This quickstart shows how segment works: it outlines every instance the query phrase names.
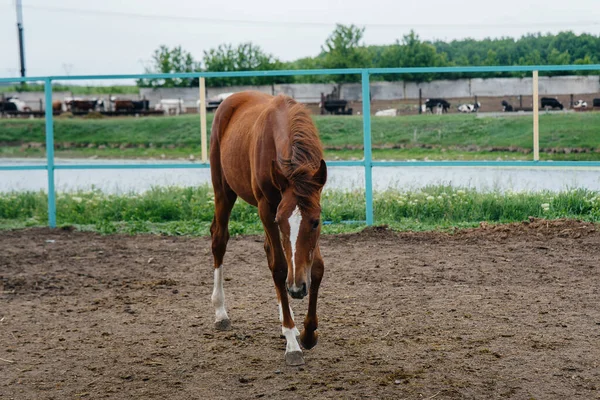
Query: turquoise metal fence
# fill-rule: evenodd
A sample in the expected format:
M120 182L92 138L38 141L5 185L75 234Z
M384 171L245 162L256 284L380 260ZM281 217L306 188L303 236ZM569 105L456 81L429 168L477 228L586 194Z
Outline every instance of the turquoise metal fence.
M600 71L600 64L583 65L508 66L458 67L373 68L369 69L335 69L252 71L226 72L203 72L164 74L87 75L73 76L58 76L11 78L0 78L0 82L43 82L45 89L46 164L46 165L0 166L0 171L29 170L46 170L48 179L48 225L52 228L56 227L56 210L55 171L72 169L152 169L209 168L208 163L194 164L83 164L74 165L55 164L54 151L54 131L52 107L52 81L59 81L138 79L194 78L273 76L326 75L356 74L361 76L362 92L362 99L370 99L370 75L383 74L406 74L451 73L514 72L553 71ZM592 161L431 161L373 161L372 156L370 101L362 101L364 157L359 161L331 161L327 164L332 167L355 166L363 166L365 175L366 215L366 225L374 224L372 167L414 167L418 166L441 167L476 167L483 166L526 167L537 166L560 167L600 167L600 162Z

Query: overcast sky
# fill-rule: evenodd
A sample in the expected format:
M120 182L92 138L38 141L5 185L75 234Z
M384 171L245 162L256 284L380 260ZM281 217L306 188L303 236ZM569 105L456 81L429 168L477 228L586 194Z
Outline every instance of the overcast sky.
M287 61L307 56L315 56L336 23L355 24L366 27L364 44L390 44L413 28L424 39L453 39L509 36L517 37L529 32L556 32L568 30L598 34L600 30L600 0L501 0L426 0L410 1L388 0L311 0L295 1L273 0L105 0L99 1L77 0L22 0L25 32L26 68L27 76L135 73L142 73L154 49L163 44L170 46L181 45L200 60L204 51L223 43L238 43L251 41L282 60ZM0 77L19 76L19 67L15 0L0 0Z

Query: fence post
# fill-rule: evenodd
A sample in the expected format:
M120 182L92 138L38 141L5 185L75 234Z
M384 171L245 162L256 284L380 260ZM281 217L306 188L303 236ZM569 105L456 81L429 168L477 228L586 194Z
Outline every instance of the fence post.
M207 141L206 110L206 101L205 78L200 76L199 80L200 102L200 114L201 136L201 144L202 162L205 163L207 162Z
M372 175L372 146L371 142L370 89L369 74L368 70L363 69L361 74L362 82L363 130L364 156L365 178L366 213L366 224L369 226L373 225L374 220L373 215L373 198Z
M48 195L48 221L49 227L54 228L56 227L56 206L55 183L54 152L54 138L53 119L52 96L52 92L51 79L47 77L44 81L45 101L45 116L46 138L46 149L47 167L48 185L47 189Z
M539 98L538 90L539 92L538 81L538 72L536 69L533 73L533 97L532 101L533 105L533 155L534 161L539 161L539 101L538 96Z

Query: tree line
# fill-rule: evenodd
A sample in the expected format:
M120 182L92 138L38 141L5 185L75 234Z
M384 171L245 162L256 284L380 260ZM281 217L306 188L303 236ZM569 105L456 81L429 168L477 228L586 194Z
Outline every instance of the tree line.
M600 64L600 36L589 34L577 35L569 31L552 34L529 34L516 39L506 37L494 39L488 38L482 40L466 39L448 42L440 41L423 41L413 30L390 45L367 46L363 44L364 28L353 25L338 25L326 39L318 56L301 58L291 62L283 62L251 42L236 45L224 44L204 52L201 60L197 60L180 46L172 48L161 46L153 53L151 65L146 68L145 73L248 71L349 68L426 67L460 66ZM251 77L212 78L207 80L207 85L217 87L240 85L261 85L283 83L334 83L359 82L360 75L342 75L315 76ZM481 77L523 77L527 73L520 72L502 73L388 74L372 76L372 80L399 81L429 81L437 79L453 79ZM198 79L142 79L137 82L139 87L181 87L198 86ZM558 71L541 74L549 76L574 74L569 71ZM598 71L578 71L577 74L598 74Z

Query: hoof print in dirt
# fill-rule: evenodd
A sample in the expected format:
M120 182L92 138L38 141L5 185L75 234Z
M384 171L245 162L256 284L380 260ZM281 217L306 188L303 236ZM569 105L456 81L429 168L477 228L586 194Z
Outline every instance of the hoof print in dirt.
M288 352L285 354L286 364L289 366L297 366L304 365L305 363L303 356L301 351L291 351L293 352Z
M229 319L224 319L226 320L216 321L215 324L215 329L221 331L227 331L232 329L231 323Z

